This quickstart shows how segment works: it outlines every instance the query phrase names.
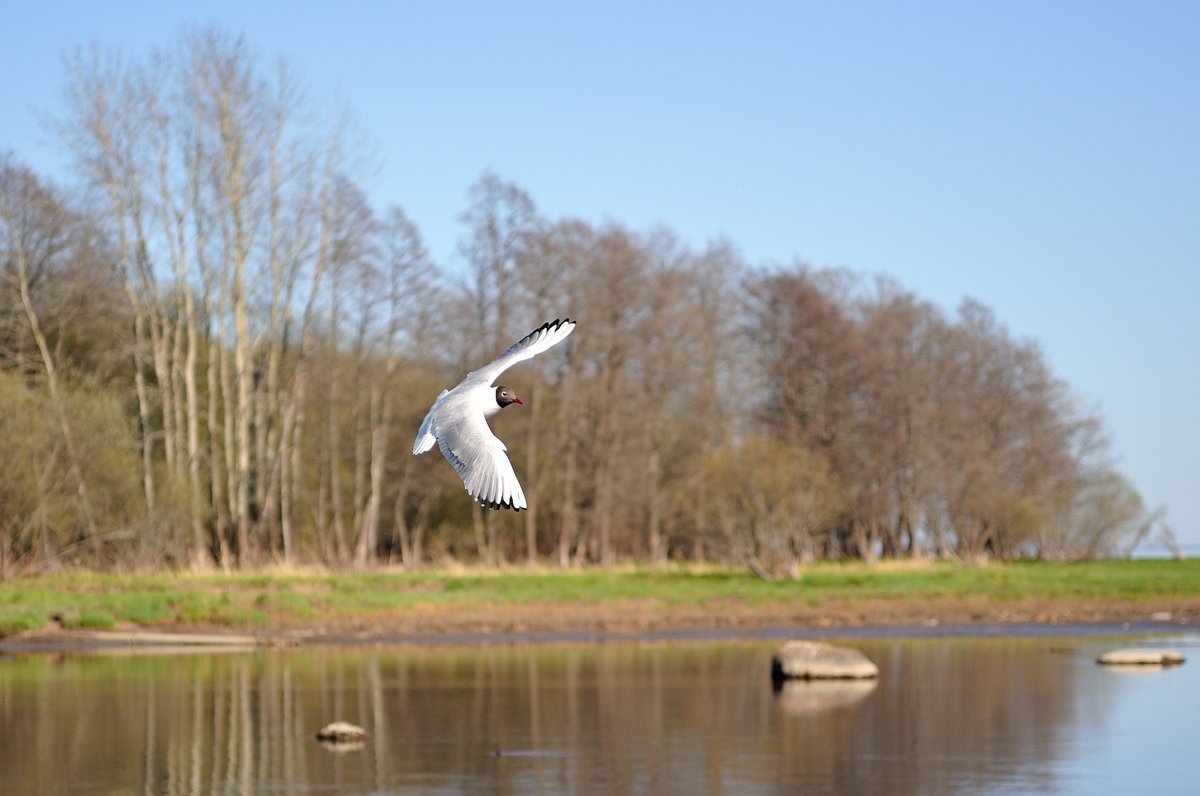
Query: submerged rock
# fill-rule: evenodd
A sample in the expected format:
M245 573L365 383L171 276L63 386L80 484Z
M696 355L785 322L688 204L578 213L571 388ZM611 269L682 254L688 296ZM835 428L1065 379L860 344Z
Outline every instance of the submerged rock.
M818 642L802 641L791 641L784 644L776 653L772 662L772 676L774 680L793 679L869 679L878 677L878 667L857 650Z
M338 721L329 724L319 730L316 735L317 739L324 742L339 743L345 743L359 741L367 735L366 731L362 728L344 721Z
M1183 663L1185 659L1181 653L1175 650L1138 648L1127 648L1106 652L1097 659L1098 664L1109 665L1132 665L1159 666L1178 665Z

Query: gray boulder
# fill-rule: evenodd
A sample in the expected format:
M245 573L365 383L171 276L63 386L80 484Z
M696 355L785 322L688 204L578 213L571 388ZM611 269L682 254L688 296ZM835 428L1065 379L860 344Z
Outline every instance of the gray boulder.
M1178 651L1166 649L1138 648L1126 648L1109 651L1100 656L1097 660L1098 664L1109 665L1131 665L1154 666L1178 665L1183 663L1186 658Z
M869 679L878 677L878 667L857 650L849 648L839 647L819 642L801 641L788 641L777 651L772 662L772 676L775 680L798 679Z

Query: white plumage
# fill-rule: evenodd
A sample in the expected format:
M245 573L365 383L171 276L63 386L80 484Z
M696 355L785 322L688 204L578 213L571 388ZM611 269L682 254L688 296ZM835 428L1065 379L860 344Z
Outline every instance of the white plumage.
M564 339L574 330L575 322L564 319L546 323L510 347L493 362L468 374L459 385L440 394L422 422L412 449L413 454L420 454L432 449L435 443L462 479L468 493L486 508L527 509L526 498L506 453L507 448L491 431L485 419L512 403L524 403L510 389L493 383L507 369L550 348Z

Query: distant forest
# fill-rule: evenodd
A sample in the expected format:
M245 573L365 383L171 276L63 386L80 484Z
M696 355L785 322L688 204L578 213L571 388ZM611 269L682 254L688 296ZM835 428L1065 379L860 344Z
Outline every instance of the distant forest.
M287 67L264 67L241 39L206 29L142 60L83 50L66 64L67 107L55 130L76 166L71 190L54 184L9 153L0 164L0 575L68 567L250 567L279 562L347 567L538 561L565 567L625 562L710 561L750 567L765 577L782 577L813 560L940 557L964 560L1125 556L1143 537L1169 532L1113 464L1100 420L1082 407L1033 342L1014 338L986 306L968 299L952 316L889 279L796 264L751 268L725 240L694 251L667 231L544 217L524 189L489 172L468 188L460 221L463 268L451 273L432 260L403 208L374 208L353 175L359 158L343 119L313 104ZM408 454L419 422L437 394L543 322L560 316L580 323L567 342L505 376L527 403L494 419L530 501L528 512L493 512L473 505L451 467L437 457Z

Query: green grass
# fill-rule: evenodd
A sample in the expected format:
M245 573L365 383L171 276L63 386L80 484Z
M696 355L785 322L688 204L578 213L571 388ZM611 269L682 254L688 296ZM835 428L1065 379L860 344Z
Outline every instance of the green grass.
M821 564L805 568L799 580L765 581L739 569L682 567L568 571L511 569L502 571L338 574L178 574L122 576L86 572L0 581L0 637L39 627L54 618L70 628L108 629L122 623L146 627L223 627L245 629L397 615L425 606L462 610L494 605L563 604L612 605L615 613L631 601L665 606L792 603L811 607L885 599L921 605L930 601L976 599L1015 604L1027 600L1092 600L1121 602L1200 598L1200 559L1180 561L1147 560L1070 563L1017 563L970 567L947 563L863 565L859 563Z

